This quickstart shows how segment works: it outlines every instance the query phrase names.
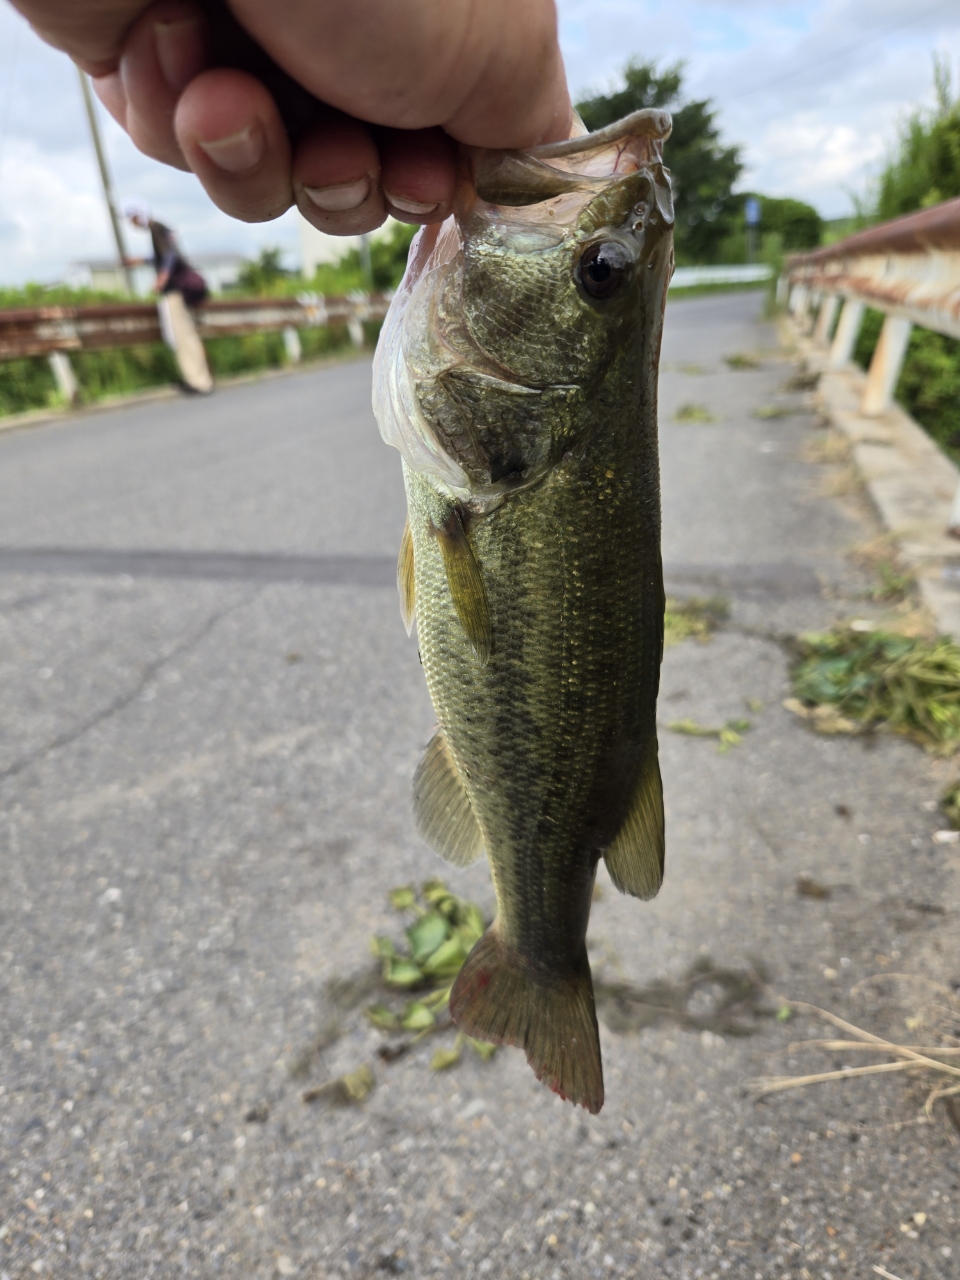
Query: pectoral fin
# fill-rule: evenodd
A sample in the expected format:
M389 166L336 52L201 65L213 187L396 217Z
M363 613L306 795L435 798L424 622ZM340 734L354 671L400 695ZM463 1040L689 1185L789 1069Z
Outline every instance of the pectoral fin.
M433 528L441 549L448 584L457 615L481 665L487 665L492 648L492 624L488 600L482 574L469 543L459 511L454 507L441 528Z
M399 553L397 569L397 582L400 599L402 617L408 636L411 634L416 612L414 568L414 553L412 536L408 519L405 525Z
M483 852L483 837L458 770L442 730L438 730L430 742L415 774L413 786L415 823L424 840L447 861L456 866L467 866L477 860Z
M629 810L619 832L604 853L607 869L618 891L644 899L655 897L662 883L664 867L664 817L662 789L657 753L654 746L635 789Z

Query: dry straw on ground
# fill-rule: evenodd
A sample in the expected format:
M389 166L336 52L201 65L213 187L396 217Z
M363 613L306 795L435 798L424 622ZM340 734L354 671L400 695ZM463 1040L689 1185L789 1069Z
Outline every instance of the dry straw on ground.
M929 1117L937 1101L943 1101L953 1124L960 1130L960 1109L954 1101L960 1094L960 997L949 988L921 975L891 974L868 978L851 989L852 997L875 983L897 981L906 983L923 997L905 1023L908 1032L926 1032L920 1039L932 1043L903 1044L867 1031L826 1010L806 1003L781 999L783 1010L817 1017L844 1032L847 1039L811 1039L790 1044L786 1051L817 1050L831 1053L883 1055L884 1061L807 1074L763 1077L752 1082L752 1087L759 1096L821 1083L846 1080L876 1074L900 1073L919 1078L928 1090L924 1110Z

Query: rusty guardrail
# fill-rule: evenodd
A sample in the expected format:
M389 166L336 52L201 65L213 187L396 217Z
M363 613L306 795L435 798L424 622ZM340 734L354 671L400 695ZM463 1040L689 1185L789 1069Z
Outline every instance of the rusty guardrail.
M882 413L890 406L914 324L960 339L960 198L863 231L825 248L791 257L785 273L790 309L801 325L809 324L812 309L819 307L813 330L814 343L825 347L830 342L827 368L841 369L851 358L867 305L887 314L868 374L861 411L871 417ZM842 303L842 311L831 341L831 333Z
M960 199L955 199L866 230L825 248L791 257L778 287L778 295L789 295L789 307L802 331L811 334L813 346L823 349L827 371L840 371L850 363L867 306L885 313L882 330L869 367L859 403L859 415L874 419L886 413L891 407L914 325L960 339ZM956 489L945 532L960 538L960 484ZM910 481L902 475L900 488L913 486L919 500L919 473ZM940 456L940 470L947 461Z
M291 298L214 299L189 313L181 306L171 319L166 302L123 302L76 306L58 305L0 310L0 362L29 357L47 356L59 386L67 401L75 400L78 387L70 362L70 354L165 341L176 351L186 383L200 390L209 390L209 375L196 377L184 357L184 339L209 338L281 330L288 359L295 364L302 356L299 329L345 324L356 347L363 345L363 321L384 318L390 299L382 294L329 297L306 293Z

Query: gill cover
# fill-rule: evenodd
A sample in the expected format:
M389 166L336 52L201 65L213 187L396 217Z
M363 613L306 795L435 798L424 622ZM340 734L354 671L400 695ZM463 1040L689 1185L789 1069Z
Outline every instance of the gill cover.
M634 328L633 302L648 283L641 272L661 245L661 270L653 274L663 289L672 265L666 233L673 223L669 176L662 163L662 144L671 129L667 112L644 109L605 129L523 152L461 148L461 171L453 216L441 225L425 226L414 241L405 274L388 312L374 361L373 406L383 438L443 497L479 515L494 508L510 493L538 481L578 439L587 420L591 388L601 378L621 337ZM594 249L601 269L630 272L630 288L610 301L580 285L579 264L590 237L601 237L607 227L620 247Z

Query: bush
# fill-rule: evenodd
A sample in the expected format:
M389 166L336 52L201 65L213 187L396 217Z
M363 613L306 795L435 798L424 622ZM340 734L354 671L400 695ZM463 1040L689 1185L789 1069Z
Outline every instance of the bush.
M953 97L950 71L946 60L934 59L934 77L937 105L932 111L916 110L902 125L896 147L878 180L875 214L882 221L892 219L917 209L934 205L960 195L960 97Z
M898 401L952 459L960 464L960 341L922 328L913 328L902 370L895 394ZM883 313L869 308L865 313L853 358L864 370L868 367L878 340L884 319Z

